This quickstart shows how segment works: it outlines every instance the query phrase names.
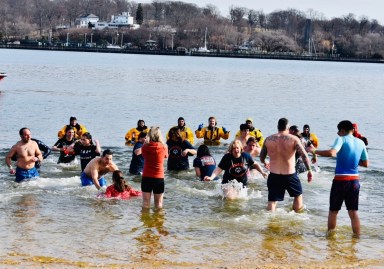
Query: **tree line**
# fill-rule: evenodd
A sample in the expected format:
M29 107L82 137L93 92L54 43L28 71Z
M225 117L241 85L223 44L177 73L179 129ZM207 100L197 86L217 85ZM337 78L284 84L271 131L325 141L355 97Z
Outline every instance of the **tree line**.
M156 0L150 3L140 3L124 0L2 0L0 7L0 42L8 42L16 40L30 39L47 40L48 36L52 37L52 42L65 42L68 37L71 41L81 44L89 42L88 38L93 37L92 42L99 44L105 43L130 44L135 47L143 47L148 39L157 41L158 49L172 49L178 47L184 47L188 49L201 47L204 43L204 32L208 29L207 41L209 49L218 51L227 50L244 50L264 52L304 53L309 51L320 54L329 55L339 55L343 57L384 58L384 28L377 20L362 16L358 18L352 13L338 18L326 19L323 15L311 10L306 13L295 9L281 10L275 11L268 14L260 10L249 9L245 7L233 6L229 7L229 17L222 16L216 6L212 5L200 7L192 3L177 1L162 1ZM112 29L106 30L80 29L74 28L76 18L88 14L96 14L101 21L109 21L112 15L117 15L127 11L135 17L136 21L141 27L135 30L127 28ZM56 26L65 26L70 28Z

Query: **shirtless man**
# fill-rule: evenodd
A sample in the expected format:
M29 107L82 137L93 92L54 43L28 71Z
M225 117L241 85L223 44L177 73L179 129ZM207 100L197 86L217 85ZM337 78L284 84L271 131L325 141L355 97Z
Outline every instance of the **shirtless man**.
M293 209L295 212L299 212L303 209L302 186L295 170L295 155L296 151L299 152L308 171L307 178L310 183L312 179L312 173L308 156L299 138L290 134L288 130L288 121L285 117L278 120L278 133L267 137L260 154L260 160L270 171L267 184L268 188L268 210L274 211L276 207L277 201L284 201L285 190L287 190L290 196L294 198ZM266 163L266 156L269 155L270 163Z
M38 145L35 141L31 140L31 131L25 127L20 129L19 133L21 140L14 145L9 152L6 157L5 161L10 170L9 171L11 175L16 175L16 182L21 182L26 179L34 178L40 176L35 166L36 161L42 161L43 159L41 151L39 149ZM15 171L12 166L12 157L17 156L17 166Z
M85 168L81 175L81 182L82 186L94 185L99 190L101 187L106 185L106 181L103 176L109 172L113 172L119 169L113 162L112 159L113 152L108 149L103 151L102 157L96 157L89 162Z

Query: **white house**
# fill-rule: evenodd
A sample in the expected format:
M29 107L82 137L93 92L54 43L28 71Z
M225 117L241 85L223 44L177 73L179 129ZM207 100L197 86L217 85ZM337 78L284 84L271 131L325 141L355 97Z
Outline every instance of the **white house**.
M134 17L130 16L129 12L123 12L122 14L118 15L112 15L111 17L111 21L109 22L103 22L99 21L95 23L94 24L94 29L100 30L106 28L115 29L123 27L131 28L132 29L136 29L140 27L138 24L134 24Z
M93 14L87 14L89 15L82 16L76 19L75 24L77 28L88 28L89 23L93 24L93 25L97 23L99 21L99 17Z

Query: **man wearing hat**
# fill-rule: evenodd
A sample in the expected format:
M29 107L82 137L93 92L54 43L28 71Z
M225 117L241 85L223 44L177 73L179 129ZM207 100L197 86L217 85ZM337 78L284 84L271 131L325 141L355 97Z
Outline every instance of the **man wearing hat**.
M181 137L182 135L183 140L187 140L191 145L194 145L194 137L193 133L190 128L185 125L185 121L183 117L179 117L178 120L178 125L171 128L170 129L177 127L180 131ZM169 130L166 137L167 141L169 138Z
M67 127L69 126L73 127L73 128L75 132L75 137L76 139L80 139L83 134L89 131L82 125L78 124L77 119L76 117L72 116L70 118L70 123L69 125L65 125L58 133L58 138L60 139L64 137L65 136Z
M262 147L264 142L264 138L260 130L255 128L253 125L253 119L251 118L247 118L245 124L249 126L249 135L255 137L257 141L260 146L261 147ZM238 140L241 136L241 130L239 130L236 134L236 137Z

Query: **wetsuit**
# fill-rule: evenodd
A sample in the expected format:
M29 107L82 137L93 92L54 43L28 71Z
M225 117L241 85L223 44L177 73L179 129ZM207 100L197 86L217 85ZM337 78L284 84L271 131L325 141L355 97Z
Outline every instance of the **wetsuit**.
M80 143L80 142L76 142L78 143L75 143L74 148L75 155L79 155L80 157L81 169L83 172L86 166L91 160L97 156L100 156L100 153L96 152L97 146L92 144L88 146L85 146Z

